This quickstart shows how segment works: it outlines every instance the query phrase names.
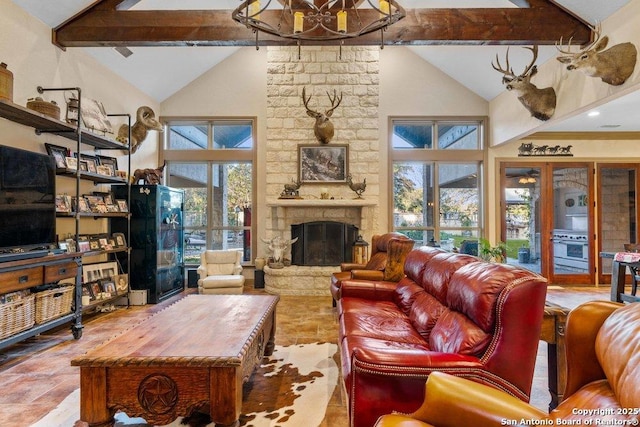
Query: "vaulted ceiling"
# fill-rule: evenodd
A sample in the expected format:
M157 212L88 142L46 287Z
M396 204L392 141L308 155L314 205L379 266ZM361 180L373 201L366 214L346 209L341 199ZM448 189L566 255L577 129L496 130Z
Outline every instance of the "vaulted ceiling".
M255 45L255 34L231 19L231 10L240 4L240 0L61 0L53 2L41 0L12 0L52 28L52 41L62 48L81 48L158 101L164 100L241 47ZM496 54L504 55L504 45L540 45L539 64L557 54L554 44L561 38L573 37L576 44L589 42L590 31L587 25L602 21L631 0L399 0L407 11L407 17L387 30L384 36L385 45L405 45L418 55L485 99L490 100L504 90L499 75L489 66ZM355 40L347 40L344 44L380 45L380 35L372 34ZM295 42L261 35L259 41L260 46L290 44ZM530 53L512 51L514 68L529 61ZM128 47L134 54L125 59L112 47ZM620 103L628 112L629 104L640 105L640 95ZM578 124L565 125L564 131L574 127L587 131L583 121L576 119ZM638 124L622 125L619 130L640 130Z

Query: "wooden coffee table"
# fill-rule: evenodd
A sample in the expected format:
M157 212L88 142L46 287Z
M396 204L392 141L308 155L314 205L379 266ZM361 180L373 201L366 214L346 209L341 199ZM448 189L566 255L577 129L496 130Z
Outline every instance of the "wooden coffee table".
M142 417L150 424L161 425L168 424L180 416L188 416L197 409L208 407L213 421L222 426L237 424L242 404L242 383L247 380L264 355L272 354L274 347L275 325L275 310L279 297L262 295L190 295L71 362L72 366L80 366L81 380L81 420L92 426L113 425L115 412L122 411L132 417Z

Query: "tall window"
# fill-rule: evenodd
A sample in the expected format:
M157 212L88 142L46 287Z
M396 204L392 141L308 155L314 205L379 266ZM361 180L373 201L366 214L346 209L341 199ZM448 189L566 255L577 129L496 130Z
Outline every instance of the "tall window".
M392 119L391 151L393 182L393 230L404 233L416 241L416 245L439 245L448 250L457 248L464 252L477 253L477 240L482 234L482 195L483 139L483 122L479 120L439 120L417 119Z
M245 263L253 259L252 225L254 167L254 121L250 119L218 120L207 120L167 119L166 124L164 158L167 162L165 173L168 177L167 182L171 187L185 189L184 221L185 237L185 263L198 263L200 253L205 249L233 249L242 251Z

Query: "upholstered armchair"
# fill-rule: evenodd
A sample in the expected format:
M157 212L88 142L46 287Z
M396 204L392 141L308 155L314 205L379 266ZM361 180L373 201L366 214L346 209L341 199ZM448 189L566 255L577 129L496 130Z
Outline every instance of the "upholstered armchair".
M340 265L341 271L332 274L330 288L333 299L334 307L341 296L341 285L343 280L352 279L357 279L377 281L381 280L395 282L400 281L404 275L404 263L406 256L414 247L414 241L403 234L395 232L379 235L373 235L372 240L371 258L366 264L344 263Z
M235 250L205 250L201 255L201 264L197 269L198 277L198 290L200 294L242 294L245 279L242 273L241 258L242 260L242 252Z
M424 404L412 415L390 414L379 417L376 427L426 427L493 426L518 425L523 419L529 425L600 425L636 425L640 417L640 362L640 303L626 305L605 301L594 301L583 304L569 313L566 328L567 382L564 400L551 412L547 413L497 389L462 378L439 372L432 372L426 382Z

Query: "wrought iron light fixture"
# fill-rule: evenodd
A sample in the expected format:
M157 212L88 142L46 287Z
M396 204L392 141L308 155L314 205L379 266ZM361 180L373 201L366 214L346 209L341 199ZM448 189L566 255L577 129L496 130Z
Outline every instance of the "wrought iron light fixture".
M344 39L355 38L377 31L381 32L381 46L384 45L383 32L388 27L406 16L405 10L394 0L261 0L246 0L232 12L232 18L255 32L256 36L256 48L258 48L258 34L261 32L288 39L296 40L299 46L304 41L319 44L329 41L343 41ZM273 2L276 7L269 8Z

